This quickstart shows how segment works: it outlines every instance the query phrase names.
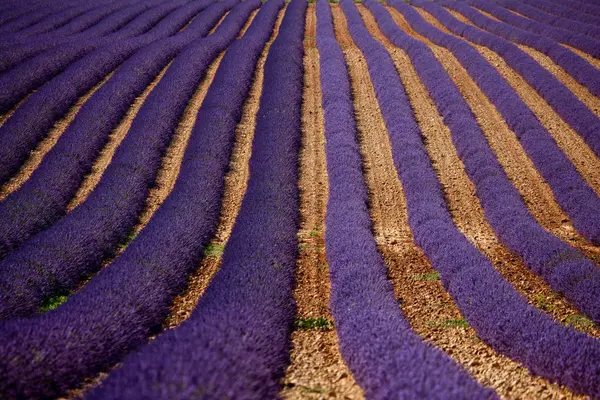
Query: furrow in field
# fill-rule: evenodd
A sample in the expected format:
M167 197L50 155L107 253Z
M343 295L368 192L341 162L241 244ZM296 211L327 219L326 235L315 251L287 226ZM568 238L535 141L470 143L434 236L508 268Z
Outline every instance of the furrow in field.
M348 62L355 104L359 139L370 196L370 209L380 250L389 268L389 275L405 316L415 331L426 340L443 350L460 363L481 383L494 389L500 396L508 398L547 396L547 398L568 398L572 395L565 389L534 376L521 365L497 353L478 338L474 330L466 325L458 309L441 284L439 277L419 248L414 244L407 220L406 205L401 185L393 165L390 145L384 121L380 111L364 60L352 43L347 30L345 20L339 7L333 5L333 11L337 37L343 48Z
M508 176L523 198L528 209L542 227L550 231L564 241L575 247L598 264L600 260L600 250L579 234L554 200L551 190L537 171L512 132L494 107L451 54L443 55L440 48L436 54L471 107L489 143ZM522 87L517 92L528 105L532 104L536 106L532 110L554 138L559 146L574 163L582 175L597 193L600 189L600 180L594 168L600 165L600 161L584 142L582 138L571 129L556 129L567 125L550 107L533 88L526 84L521 76L509 67L503 59L490 49L468 42L506 78L512 75L512 79L507 79L513 88ZM446 33L451 33L431 15L421 8L415 8L426 21ZM408 25L396 10L390 9L397 22ZM411 28L411 34L418 35ZM522 82L517 87L514 82ZM537 101L531 101L537 97Z
M65 116L58 120L43 139L38 143L34 150L32 150L27 160L21 166L14 176L4 184L0 186L0 201L13 192L22 186L25 181L30 177L33 172L40 164L44 157L57 142L63 133L74 119L78 112L87 100L114 74L110 73L99 83L90 90L75 103L70 109Z
M506 248L501 242L487 221L479 200L475 194L476 190L465 171L464 166L456 151L449 129L444 124L443 120L406 54L400 49L392 45L380 31L372 15L365 10L362 12L365 22L375 36L386 45L395 63L411 101L418 122L426 139L426 146L444 190L447 202L455 224L483 254L487 256L499 272L534 305L549 313L555 319L563 323L574 323L576 327L589 334L600 336L600 330L591 324L586 324L576 318L579 312L563 298L558 295L538 276L526 267L521 259ZM475 92L479 90L449 51L436 45L414 32L398 11L388 8L397 24L407 33L428 45L455 81L468 82L466 91ZM489 101L485 98L476 101Z
M164 75L170 65L169 62L160 72L156 77L136 99L117 126L109 136L106 144L99 154L91 168L90 172L86 175L76 193L66 208L67 212L71 211L80 204L84 202L99 182L106 167L110 164L115 152L127 134L132 123L145 100Z
M301 225L298 234L300 253L297 262L297 285L294 295L297 306L297 321L300 325L292 334L291 363L283 380L282 396L287 399L322 398L363 399L364 395L341 356L336 332L333 326L324 326L324 330L314 327L304 327L300 324L322 318L332 322L332 317L329 310L330 286L329 273L324 246L325 212L327 201L328 183L325 154L325 143L319 61L319 54L316 48L316 7L310 3L307 14L304 43L304 67L305 73L302 118L302 143L300 159L300 209Z
M595 115L600 116L600 99L590 92L590 90L580 83L560 66L555 63L551 58L534 48L514 42L512 42L529 55L539 64L551 73L558 79L586 105ZM456 11L448 9L451 14L463 22L475 27L477 26L461 14ZM487 17L496 21L503 22L492 15L478 8L477 11Z
M264 49L257 63L252 86L244 105L242 118L236 128L235 141L230 160L228 172L225 176L224 193L222 198L220 218L214 236L204 251L204 256L199 266L189 277L187 289L174 299L169 315L163 325L163 329L173 329L189 317L208 286L212 278L221 266L221 258L222 252L228 240L246 190L249 173L249 166L257 114L262 90L265 60L270 46L277 34L286 9L282 9L279 14L271 37Z

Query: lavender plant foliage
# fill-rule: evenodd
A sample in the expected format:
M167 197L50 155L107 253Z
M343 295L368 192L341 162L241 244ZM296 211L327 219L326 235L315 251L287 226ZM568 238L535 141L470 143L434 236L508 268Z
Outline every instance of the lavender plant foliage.
M96 272L101 265L103 259L112 254L133 228L146 203L147 192L154 183L157 172L161 165L161 158L173 135L186 106L209 65L235 38L251 11L257 7L257 2L246 0L233 10L211 36L191 43L175 59L164 76L149 95L133 121L130 131L120 145L98 184L86 200L54 225L32 237L3 260L0 274L0 314L3 318L29 315L37 310L46 298L74 288L88 275ZM78 147L70 148L70 143L65 143L66 153L57 155L58 165L63 165L65 158L77 157ZM228 0L216 4L222 15L239 0ZM162 53L158 48L157 57Z
M444 286L452 297L471 327L475 329L479 336L499 352L519 361L535 374L565 385L575 391L600 396L600 342L584 334L558 324L545 314L533 307L497 272L488 259L481 254L455 226L446 204L442 189L422 141L422 136L394 65L388 54L383 53L378 57L368 58L369 51L365 51L370 76L389 133L394 163L401 181L407 203L408 221L417 243L439 273ZM362 24L360 15L351 1L343 1L342 6L350 24ZM460 119L464 141L478 143L466 118ZM423 75L437 76L435 64L417 65L417 70L424 68ZM441 110L460 109L461 105L449 101ZM483 167L479 174L493 176L493 172ZM448 85L447 90L457 90Z
M359 151L350 84L342 50L335 37L330 8L327 0L318 0L317 5L317 43L320 61L326 143L327 167L329 182L329 197L327 205L325 242L332 286L331 306L342 354L359 385L364 389L366 397L376 399L403 398L449 399L496 398L493 391L483 388L443 352L425 343L414 332L402 314L387 277L386 266L377 250L368 209L368 195L363 176L361 155ZM350 27L353 38L360 48L364 50L368 61L379 60L385 50L378 46L363 26L352 22Z
M94 26L78 34L67 37L58 37L42 35L34 40L20 41L11 41L7 43L0 44L0 50L4 55L0 61L0 72L8 70L13 66L15 66L36 55L54 48L62 44L88 39L98 38L115 33L141 14L150 8L161 4L157 1L149 1L142 4L136 4L122 8L118 11L108 16Z
M59 28L63 25L80 16L90 9L94 2L90 3L81 3L51 14L35 24L19 31L12 35L8 35L9 37L20 37L34 35L44 33Z
M563 295L581 311L596 322L600 321L600 305L596 299L600 294L600 269L580 252L541 227L528 211L519 193L509 180L486 140L468 106L441 65L430 50L423 44L401 33L386 15L386 33L393 36L394 43L406 49L451 132L458 154L465 166L466 171L474 185L487 219L503 243L512 251L522 257L526 265L545 280L555 291ZM455 50L461 46L446 41L447 46L457 52L465 53L458 58L465 64L474 64L469 67L470 72L477 68L478 82L507 119L508 126L513 127L525 149L532 157L544 177L548 179L559 202L569 211L581 231L588 233L599 227L600 216L597 208L600 201L557 147L525 105L510 102L518 98L505 81L495 78L487 80L481 78L482 72L491 71L481 59L479 63L465 51ZM392 5L402 11L411 9L393 0ZM433 29L424 27L425 34Z
M571 8L564 5L544 0L523 0L524 3L535 7L548 13L567 18L573 20L573 23L581 22L591 24L600 25L600 16L596 16L580 12L575 11Z
M460 13L478 27L511 41L517 43L536 49L547 56L593 94L600 97L600 72L583 58L552 40L545 37L516 28L512 26L487 17L476 10L462 3L451 0L441 0L440 4ZM462 0L468 4L478 8L482 5L495 8L492 3L485 0Z
M7 321L0 325L0 346L5 356L0 361L0 395L4 398L24 397L29 399L56 397L85 378L109 367L121 360L125 354L146 343L148 335L156 331L167 315L173 298L183 290L187 283L187 277L196 267L204 247L214 234L218 221L225 176L234 142L236 123L241 118L242 104L252 82L253 68L246 60L256 60L268 37L283 1L270 1L264 7L266 12L259 12L248 32L252 34L232 47L232 54L224 57L207 97L213 104L201 109L186 151L179 178L172 193L154 215L147 226L116 261L105 268L84 287L59 308L34 318ZM200 364L187 364L186 372L195 372ZM195 348L187 353L189 362L199 349ZM297 202L288 208L297 213ZM296 184L296 180L289 180L288 187ZM291 229L291 236L295 242L295 229ZM189 68L199 67L193 61ZM256 8L261 3L252 0ZM279 229L275 235L286 233ZM270 349L274 343L266 342ZM254 364L254 371L261 367ZM280 131L271 131L277 136ZM249 7L243 4L238 8Z
M148 45L146 53L152 53L156 41L177 33L180 27L213 1L209 0L196 0L191 3L173 12L156 29L141 37L122 40L96 50L74 63L60 74L47 82L37 91L27 98L0 128L0 184L8 181L18 170L34 148L47 134L57 120L64 115L77 100L126 60L138 49ZM162 45L172 42L178 42L193 35L196 30L186 30L182 34L176 35L177 39L166 40ZM215 19L212 13L207 19ZM117 95L115 100L118 104L120 99ZM0 254L5 253L0 249ZM113 82L119 79L112 79Z
M469 41L490 48L505 60L507 64L522 76L575 131L581 136L596 155L600 156L600 137L597 133L600 129L600 119L590 110L563 84L551 73L540 65L531 57L509 41L501 38L460 21L439 5L421 0L411 0L410 3L424 9L431 14L448 29L455 34L463 37ZM598 243L599 237L588 237L589 240Z
M165 15L176 9L190 2L190 0L171 0L168 2L153 8L144 13L112 35L102 37L70 42L47 50L40 54L17 65L0 75L0 113L8 111L27 95L55 76L74 62L99 47L113 45L118 40L140 35L138 40L160 37L160 32L169 32L174 33L185 25L186 21L182 21L180 25L173 30L172 21L165 19Z
M546 36L550 37L560 42L571 45L596 57L600 53L598 41L592 38L600 39L600 29L598 26L584 23L575 23L569 19L546 13L536 8L515 0L496 0L493 2L501 7L487 7L491 10L489 12L503 21L527 30ZM503 8L507 8L525 16L526 18L509 11Z
M79 16L63 24L45 32L33 32L28 29L10 35L6 35L0 38L0 47L20 43L31 44L40 40L53 38L62 36L65 41L67 36L75 34L85 30L97 24L103 19L123 8L140 3L135 0L123 0L105 4L100 4L90 9Z
M190 318L179 327L166 332L140 351L124 361L123 366L112 373L100 388L91 393L90 399L108 399L113 398L144 399L231 398L260 399L277 397L288 360L290 334L295 308L292 295L297 247L296 233L298 225L298 162L302 92L302 46L306 1L294 0L288 6L279 35L271 47L265 66L263 90L255 133L248 186L239 214L223 256L223 263ZM207 94L208 104L204 102L198 116L205 122L198 126L200 153L186 153L187 160L196 165L213 165L220 172L209 175L217 177L221 194L223 178L234 139L235 123L241 117L242 105L253 78L254 66L275 19L277 9L284 3L276 1L265 15L270 21L263 20L254 31L233 45L223 60L221 73ZM206 139L219 141L222 136L229 142L227 151L214 153ZM189 177L199 182L198 171L187 170L191 175L180 179L177 184L186 185ZM194 190L189 196L196 199L198 191ZM219 209L215 200L214 209Z
M0 27L0 33L6 33L15 32L24 29L37 23L54 12L61 11L71 6L76 2L65 2L61 4L57 4L55 7L45 4L38 8L34 8L20 15L11 21L4 24Z
M94 160L108 140L110 133L123 117L135 99L170 60L187 44L199 37L205 36L220 19L226 10L221 3L210 6L193 20L187 28L173 37L156 41L141 49L139 42L113 46L109 49L97 51L79 61L28 98L0 130L5 127L18 136L5 136L6 140L0 142L8 142L13 152L4 151L6 157L0 165L4 177L10 177L27 157L30 149L42 138L55 122L78 98L79 92L103 78L105 73L128 56L134 53L114 74L81 108L72 122L63 133L55 146L48 152L30 178L23 185L0 203L0 255L4 255L35 233L50 225L65 213L65 208L76 192L85 175L91 171ZM213 0L198 0L190 12L195 12L210 4Z
M559 0L550 0L554 3L558 3L570 8L574 10L574 12L586 12L584 13L600 16L600 6L597 1L592 0L590 3L585 0L574 0L567 3Z

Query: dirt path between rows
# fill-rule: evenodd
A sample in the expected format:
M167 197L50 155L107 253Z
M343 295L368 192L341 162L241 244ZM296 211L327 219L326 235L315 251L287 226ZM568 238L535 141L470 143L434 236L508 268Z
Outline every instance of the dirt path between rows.
M204 256L195 272L189 277L187 289L175 298L169 315L163 325L163 329L173 329L189 317L221 264L221 255L230 235L246 190L249 174L249 162L252 150L252 144L263 81L264 64L271 43L277 35L283 14L283 10L279 15L274 30L257 63L252 86L243 106L242 118L236 127L235 142L230 159L229 170L225 176L225 183L220 216L215 235L204 251ZM200 99L194 115L194 120L181 121L193 127L195 124L196 114L201 104Z
M373 34L386 45L395 63L411 101L418 122L426 139L426 146L444 190L448 205L455 223L461 231L482 253L486 255L506 280L527 297L531 304L540 308L562 323L577 323L577 327L589 334L600 336L600 329L594 328L593 324L581 323L576 309L563 298L559 296L539 277L527 268L521 259L505 248L487 221L482 207L475 193L475 187L468 176L454 146L449 129L444 125L443 120L408 57L403 51L393 45L384 37L370 13L364 12L363 17ZM479 91L450 52L425 40L424 41L437 56L457 81L468 82L463 89L470 92ZM395 15L396 20L406 29L406 22Z
M600 266L600 248L593 245L579 234L555 201L549 187L537 171L519 143L514 134L506 125L501 116L480 90L474 89L473 94L480 93L475 99L463 92L470 103L491 146L510 179L523 197L526 205L541 226L550 231L564 241L575 247ZM526 103L538 96L537 101L533 103L532 109L540 121L549 128L550 134L554 136L562 151L578 160L575 164L587 172L581 174L591 182L598 182L599 177L592 167L596 165L600 168L600 162L592 153L585 159L586 149L591 152L575 132L556 129L555 123L559 117L537 94L534 89L524 83L523 79L507 65L501 57L487 48L468 42L509 82ZM464 79L459 80L455 79L460 89L470 81L476 85L456 60L452 68L447 68L453 78L457 74L463 75ZM417 8L418 12L431 24L447 33L449 33L435 18L423 10ZM397 20L403 17L393 9L394 16ZM441 61L447 67L451 61L445 59ZM516 85L517 79L521 79L522 85ZM490 107L483 107L486 102Z
M588 88L579 83L567 72L560 66L555 63L552 59L534 48L513 42L517 46L523 51L533 58L539 64L554 75L558 79L580 100L596 115L600 117L600 99L590 92ZM476 27L477 26L459 13L452 12L455 17L468 24ZM476 9L483 15L495 21L503 22L492 15L484 11Z
M497 353L478 338L473 329L465 325L460 312L441 284L439 277L421 251L414 243L407 221L406 206L401 184L394 168L388 136L377 102L365 62L360 52L354 46L347 30L345 20L339 7L334 6L334 19L338 39L343 45L350 69L360 140L370 197L370 208L378 243L389 269L389 276L406 317L415 331L426 340L443 350L463 366L480 382L495 389L504 398L568 398L572 395L567 391L540 378L534 377L521 365Z
M298 235L300 255L297 261L297 285L294 295L297 305L297 320L306 322L324 318L328 321L333 321L329 308L330 282L324 244L325 218L328 189L328 180L326 167L325 140L320 81L319 54L316 48L316 7L310 3L307 13L304 46L305 51L304 62L305 75L302 116L302 146L300 160L300 198L301 226ZM292 335L291 363L283 380L282 398L290 399L322 398L345 399L363 399L364 395L361 388L357 385L342 358L335 329L330 325L323 330L316 328L297 328Z
M154 187L150 191L147 199L146 206L140 217L138 224L134 228L133 237L147 224L154 213L171 192L178 176L185 151L197 118L197 113L212 82L225 52L222 52L208 68L205 75L188 104L171 141L162 159ZM210 257L206 257L201 262L198 270L190 276L188 287L185 292L177 296L163 325L163 329L170 329L175 327L188 318L217 268L213 268L211 273L202 275L201 271ZM69 391L68 395L58 400L73 400L82 398L94 388L100 385L110 372L119 366L120 362L109 369L85 380L80 387ZM225 195L228 199L224 203L230 203L229 199L244 196L246 178L243 182L245 186L239 196L236 190L228 186L229 175L240 175L239 169L248 167L239 166L232 160L236 157L244 157L245 148L249 146L238 145L239 135L232 155L231 168L226 179ZM138 110L149 93L158 83L168 68L168 64L129 110L128 117L136 106ZM241 126L249 124L248 119L253 119L257 109L253 113L250 105L246 104L242 120L237 128L239 133ZM235 215L221 215L218 229L227 224L232 225L237 213L235 208ZM121 245L114 256L104 262L102 268L110 264L126 249L126 245ZM249 26L257 12L253 12L240 34L241 35ZM123 128L126 135L135 115L133 115L128 126ZM253 133L254 122L250 122L252 127L251 132ZM126 118L121 122L120 126L125 122ZM258 105L258 99L253 101ZM86 285L87 281L79 287ZM149 339L155 339L156 335ZM248 154L245 165L249 158ZM140 104L136 103L141 100Z
M34 171L40 164L45 156L54 146L75 118L80 109L89 99L105 82L109 80L113 73L112 72L81 97L77 101L62 118L56 121L45 137L37 144L35 148L13 177L0 187L0 202L13 192L19 189L30 177ZM11 113L6 115L6 120L25 100L24 98ZM6 121L1 121L1 125Z

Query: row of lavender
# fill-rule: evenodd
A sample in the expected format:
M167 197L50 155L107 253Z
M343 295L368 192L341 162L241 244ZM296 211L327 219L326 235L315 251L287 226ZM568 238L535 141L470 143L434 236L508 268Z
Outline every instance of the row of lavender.
M252 399L276 398L289 358L290 338L295 312L293 293L297 247L296 233L299 221L298 162L300 139L303 78L303 45L306 4L305 0L293 0L287 7L278 36L271 46L264 67L264 81L253 141L248 186L229 240L224 251L222 265L188 320L125 361L123 367L116 371L101 388L90 395L92 399L126 398L131 399L243 398ZM235 122L233 115L239 117L245 93L237 93L243 87L226 85L215 91L215 95L200 114L209 124L228 127L227 136L232 138ZM251 43L238 43L239 56L228 61L232 72L241 67L246 77L246 91L251 79L255 57L250 52L260 50L256 46L246 49ZM223 173L229 157L207 149L201 153L189 153L189 160L213 162L219 160ZM210 137L219 138L219 132L211 132ZM227 83L216 77L214 82ZM212 128L204 128L208 134Z
M0 316L5 317L25 316L35 313L44 300L75 288L87 276L96 272L106 257L110 256L129 234L145 205L147 195L161 166L161 158L172 138L186 105L211 62L233 41L252 10L258 6L257 1L246 1L238 5L210 37L193 40L199 33L208 31L238 0L228 0L211 5L196 21L198 32L190 37L174 37L142 49L124 63L104 86L94 94L25 186L4 201L0 207L7 217L3 222L3 234L19 238L42 228L50 222L58 221L32 237L1 260L0 279ZM136 116L127 135L118 148L98 184L84 202L67 215L60 219L84 176L89 170L111 131L134 98L175 55L177 55L161 80L149 95ZM88 129L95 119L99 129L95 132ZM197 30L191 25L192 33Z
M342 50L335 37L330 8L327 0L318 0L317 5L317 44L319 52L326 141L327 168L329 183L329 196L327 205L325 242L332 286L331 307L343 356L368 398L454 398L495 398L494 393L481 387L463 370L441 351L425 344L415 333L402 315L387 276L386 267L376 245L369 213L367 188L364 181L349 79ZM351 33L354 40L363 51L369 65L380 83L394 86L398 98L392 103L404 113L410 113L406 96L401 90L398 76L385 70L387 53L383 47L372 38L351 9L346 8ZM403 129L415 129L414 119L411 125L405 125Z
M523 258L527 266L545 279L555 291L564 295L582 311L596 321L600 321L600 306L596 300L600 287L600 271L595 264L574 248L543 229L529 213L517 190L511 183L493 153L462 96L454 89L453 104L461 104L461 110L451 110L453 114L443 117L451 130L458 153L464 163L468 174L475 186L488 220L502 241L513 251ZM500 112L542 175L549 184L559 204L572 219L576 228L595 241L600 229L600 200L593 190L589 187L552 138L512 88L480 54L466 43L450 35L441 32L425 22L413 8L398 1L392 0L391 4L399 10L416 30L436 43L449 49L457 58ZM412 2L444 18L449 16L443 9L432 4L415 0ZM439 99L449 94L440 93ZM441 89L432 85L432 91Z
M469 323L481 337L498 351L522 363L536 374L561 383L576 391L598 396L600 384L597 372L600 365L600 344L592 338L558 324L545 314L529 305L525 299L501 277L488 260L457 230L448 211L441 187L428 157L409 105L404 109L398 106L408 101L397 93L403 89L390 84L397 73L388 55L370 62L368 53L375 51L368 46L363 49L381 109L389 132L394 160L407 200L409 222L417 243L441 275L442 281ZM481 200L488 218L501 237L519 250L530 264L540 259L547 258L537 270L548 278L551 284L568 288L573 282L588 285L588 273L595 275L597 266L585 261L577 266L580 256L562 265L552 257L563 244L535 224L496 160L468 107L446 72L425 44L411 38L399 29L385 9L376 1L366 1L365 5L372 11L384 33L393 43L406 51L452 134L454 143ZM586 297L590 292L585 287L582 293L576 290L569 293L576 304L594 313L594 299ZM362 24L360 16L351 1L341 1L352 29L352 24ZM411 21L418 16L406 3L391 1L393 5ZM514 241L520 233L511 224L527 230L529 235L520 239L533 245L519 248ZM421 31L435 29L421 22ZM576 269L582 278L571 279ZM536 249L540 240L546 245ZM548 257L557 262L548 265ZM526 253L534 248L538 254ZM563 252L575 251L567 247ZM454 254L464 255L458 260Z
M215 4L197 16L185 30L168 39L158 40L136 51L124 41L119 42L109 49L103 49L83 58L49 81L24 101L0 129L0 140L5 150L2 175L6 180L20 167L32 149L85 91L102 80L106 74L118 68L113 77L97 91L78 113L75 119L62 135L57 145L44 159L40 167L29 181L2 204L1 217L3 221L0 251L2 255L51 223L64 212L64 208L78 186L84 174L90 171L92 161L106 142L111 131L120 121L132 102L167 63L187 44L199 37L205 36L230 6ZM177 32L178 26L194 17L213 0L201 0L170 15L164 22L172 26L166 35ZM151 35L157 34L162 30L157 28Z
M242 105L254 76L255 64L272 30L283 1L272 0L262 7L245 35L233 44L225 55L199 112L175 188L139 236L115 262L101 272L57 310L33 318L12 320L2 325L0 331L0 345L5 356L0 363L0 393L4 397L42 398L60 395L83 379L107 368L120 360L124 354L145 343L149 334L159 326L167 314L173 298L185 287L188 275L195 267L217 224L224 181L234 140L235 127L241 116ZM283 118L280 112L264 110L263 135L282 132L269 124L282 124L291 130L279 149L287 154L270 173L276 172L284 181L265 187L263 182L273 182L270 176L256 179L252 211L242 209L240 220L263 218L257 209L268 198L274 200L272 211L280 214L283 205L287 208L290 219L286 227L274 229L260 249L254 249L256 257L262 256L262 264L257 265L257 280L262 280L261 273L270 273L273 266L281 265L281 273L290 282L284 293L292 307L291 288L296 247L295 239L297 204L293 189L284 204L278 192L282 186L295 186L297 141L299 130L299 114L299 101L290 104L290 118ZM260 5L260 1L247 1L234 8L214 34L214 40L206 39L185 51L173 62L168 71L179 71L172 78L181 81L184 71L192 75L205 70L220 43L229 42L240 29L252 10ZM265 92L262 96L276 103L266 106L271 109L283 98L270 95L280 82L287 82L288 68L284 77L272 76L275 72L292 40L301 43L302 30L290 28L292 38L279 45L278 55L265 75ZM273 253L264 249L287 230L280 262L273 264ZM288 91L283 94L288 102L292 93L301 96L302 69L297 73L301 80L292 80ZM292 9L289 25L296 25L303 20L303 4L299 1ZM265 159L253 161L257 165L269 165L273 157L270 146L263 144ZM278 350L278 358L285 354L288 332L283 330L285 338ZM242 259L234 250L226 263L239 264ZM302 47L295 45L301 56L289 60L291 65L301 65ZM212 375L206 373L206 379L217 380L223 371L214 370ZM288 321L283 326L291 327L293 307L286 314ZM188 78L183 87L197 87L197 78L195 83ZM247 221L245 229L255 229L254 221ZM281 282L274 282L274 289L282 290ZM270 221L277 224L282 220L271 216ZM240 239L238 247L246 245L247 241ZM216 278L213 287L226 278ZM209 289L206 298L211 298L211 292L219 289ZM249 373L257 370L254 366L245 370ZM264 137L263 141L271 142L272 137ZM266 187L271 193L262 193ZM152 93L161 91L158 86ZM220 298L216 304L223 305ZM213 321L212 313L207 319Z

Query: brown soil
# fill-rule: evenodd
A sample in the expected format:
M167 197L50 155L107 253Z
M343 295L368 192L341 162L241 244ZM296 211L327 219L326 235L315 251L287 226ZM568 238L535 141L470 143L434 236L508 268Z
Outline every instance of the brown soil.
M390 278L397 296L401 301L403 312L415 331L425 339L443 350L460 363L480 382L495 389L497 393L506 398L568 398L572 396L568 391L544 380L533 376L521 365L497 353L479 339L471 328L451 328L452 322L462 318L460 312L443 288L439 279L429 279L435 272L418 247L414 244L407 220L406 206L401 187L392 161L390 143L363 57L353 45L346 28L345 20L339 7L334 6L334 19L338 40L346 45L345 52L350 69L359 133L371 203L371 212L377 240L381 251L389 268Z
M541 52L531 47L514 43L516 45L530 56L543 67L550 72L570 90L581 101L593 112L598 116L600 116L600 99L590 92L588 88L577 82L571 75L558 65L549 57L545 55ZM454 13L455 16L460 16L462 21L474 26L470 21L458 13ZM496 20L491 14L478 10L482 14L489 18Z
M560 45L576 53L580 56L585 59L591 64L600 69L600 60L597 59L581 50L575 48L567 44L556 42ZM508 11L518 16L526 19L531 20L530 18L515 11L509 9L505 9ZM497 20L498 19L486 13L486 15ZM477 11L484 12L479 10Z
M6 121L15 111L17 109L25 102L30 95L36 91L37 90L31 91L33 92L27 95L16 104L9 110L3 114L0 114L0 126L2 126Z
M364 12L363 17L373 35L386 45L395 63L412 104L415 115L424 135L427 139L426 146L444 190L447 202L455 223L461 231L481 252L487 256L501 274L534 305L549 313L555 319L563 323L574 321L573 315L577 315L577 311L563 298L554 293L545 282L526 267L520 258L504 247L487 221L479 200L475 194L475 188L465 171L464 166L455 149L450 131L445 125L426 89L422 83L408 57L403 51L389 43L380 31L371 14ZM468 82L466 72L450 52L429 42L425 41L442 63L446 63L446 68L455 70L449 73L458 81L466 82L465 91L479 91L474 82ZM591 324L580 323L577 327L592 335L600 336L600 330ZM405 21L400 21L402 28L406 30Z
M567 44L559 43L559 44L568 49L572 51L578 55L583 58L591 64L597 69L600 69L600 60L595 58L592 56L588 54L583 51L568 45Z
M86 175L76 194L67 206L67 211L69 212L86 200L89 195L94 189L99 182L105 170L110 163L118 147L127 134L139 110L148 96L166 72L170 63L161 70L157 76L134 102L129 109L118 125L111 133L106 144L98 156L92 167L91 171Z
M0 187L0 201L23 185L30 177L33 172L39 165L44 157L56 143L73 120L83 105L93 94L97 90L112 76L112 72L104 78L104 79L85 94L72 106L65 116L58 120L48 132L45 138L40 141L16 174L8 181ZM16 106L18 107L26 99L24 99ZM15 111L12 109L10 115Z
M310 4L307 13L304 47L305 51L304 61L305 75L302 117L302 147L300 160L301 226L298 236L300 251L300 255L297 261L297 285L294 295L297 305L298 318L325 318L333 320L329 310L330 284L324 246L324 229L328 187L325 150L325 140L321 102L319 55L316 46L316 16L314 4ZM342 359L335 330L322 331L297 329L292 335L291 363L283 380L282 397L290 399L321 398L352 399L361 399L365 397L361 389L355 382L350 371Z
M579 234L554 200L549 187L543 180L508 127L499 114L487 99L483 93L474 100L462 87L467 84L471 86L476 85L459 64L454 62L455 66L449 67L451 60L441 59L443 64L455 81L476 115L484 133L505 171L522 196L530 212L544 228L575 247L596 263L600 263L600 249L593 245ZM526 103L532 105L532 110L555 139L561 149L571 158L591 187L596 188L600 178L594 169L600 162L577 134L570 129L566 131L562 130L566 125L534 90L524 82L523 78L511 69L500 56L487 48L469 43L483 55L513 87ZM432 16L423 10L416 8L428 22L447 33L450 33ZM394 10L393 15L397 22L404 18ZM454 77L458 74L464 76L463 80ZM479 102L487 102L493 110ZM519 86L514 82L520 82Z
M174 300L170 313L163 325L164 329L170 329L176 327L189 317L214 275L218 270L221 264L221 256L223 249L229 238L246 190L249 173L249 160L251 155L254 130L262 89L264 65L270 45L277 35L283 15L283 10L279 15L272 35L258 61L252 86L244 105L242 119L236 129L236 138L230 161L229 170L225 177L225 185L220 218L215 235L205 250L205 254L196 271L190 275L187 289ZM196 113L194 113L194 121L190 122L192 127L195 123Z

